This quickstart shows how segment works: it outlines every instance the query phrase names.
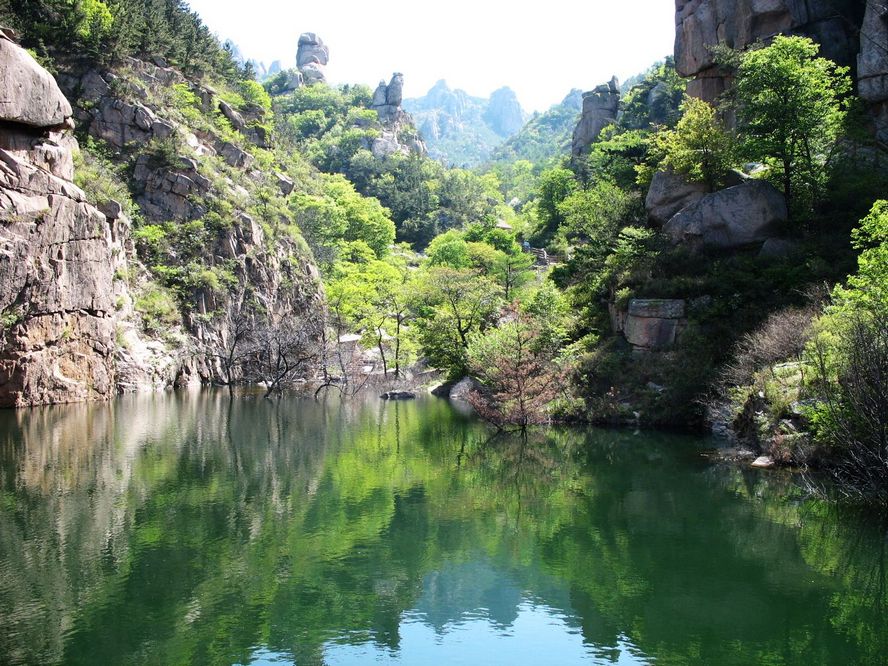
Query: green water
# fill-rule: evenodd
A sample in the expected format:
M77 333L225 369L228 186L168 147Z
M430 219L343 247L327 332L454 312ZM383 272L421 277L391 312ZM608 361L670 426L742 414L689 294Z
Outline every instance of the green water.
M716 664L868 664L888 661L888 621L885 614L885 533L871 520L845 515L803 498L789 477L712 463L700 453L704 442L685 437L565 428L522 439L487 440L486 428L434 398L410 403L322 403L291 397L277 401L204 393L124 398L112 404L0 412L0 657L3 663L142 664Z

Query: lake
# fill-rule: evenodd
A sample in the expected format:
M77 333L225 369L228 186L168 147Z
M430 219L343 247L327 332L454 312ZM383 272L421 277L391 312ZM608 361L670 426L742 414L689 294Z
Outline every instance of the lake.
M289 395L277 400L217 391L123 397L107 405L80 405L0 412L0 661L11 664L680 664L874 664L888 661L886 526L807 498L790 475L718 463L703 454L712 443L689 436L564 427L494 440L486 426L434 397L408 402L313 400Z

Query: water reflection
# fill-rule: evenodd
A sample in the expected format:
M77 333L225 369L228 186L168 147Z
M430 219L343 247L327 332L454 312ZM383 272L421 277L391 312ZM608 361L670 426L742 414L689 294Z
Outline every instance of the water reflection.
M410 403L268 400L218 391L124 398L114 403L0 413L0 661L12 663L364 663L369 660L409 663L880 663L888 649L885 615L885 530L872 520L835 515L823 506L800 498L790 478L710 464L699 455L698 442L679 437L607 431L551 430L526 440L497 438L441 401Z

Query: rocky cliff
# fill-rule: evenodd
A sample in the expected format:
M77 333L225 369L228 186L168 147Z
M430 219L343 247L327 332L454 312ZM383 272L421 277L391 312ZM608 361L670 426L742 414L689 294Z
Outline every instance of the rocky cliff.
M5 35L0 41L0 71L5 89L14 92L0 106L0 328L0 405L26 405L106 398L119 391L161 387L174 383L231 380L223 359L244 320L254 327L271 318L316 318L322 292L311 256L286 211L286 198L294 188L294 178L272 152L267 111L252 103L227 103L211 85L183 77L176 69L131 58L112 70L78 69L77 63L64 63L59 84ZM129 220L120 201L102 200L74 185L72 116L80 131L125 168L140 225L134 243ZM61 89L75 102L73 110Z
M71 135L71 106L50 74L12 40L10 32L4 30L0 36L0 83L4 92L0 110L0 314L0 406L18 406L108 398L116 391L115 335L118 318L114 300L126 288L115 283L115 273L126 269L125 246L129 238L129 221L115 212L107 214L87 202L84 192L73 184L73 154L78 145Z
M690 94L711 102L724 92L729 82L729 76L716 65L711 48L720 43L736 49L744 49L758 41L766 41L779 33L809 36L820 44L824 56L850 68L857 78L859 95L872 105L878 138L888 141L888 56L884 46L888 38L887 10L884 2L853 0L676 0L676 25L675 54L676 68L681 75L694 78L687 87Z

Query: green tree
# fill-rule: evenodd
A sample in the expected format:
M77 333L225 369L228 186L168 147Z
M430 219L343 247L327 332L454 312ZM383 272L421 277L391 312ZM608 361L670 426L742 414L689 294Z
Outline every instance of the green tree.
M764 160L771 166L793 211L806 213L819 198L834 154L846 113L846 97L852 87L847 69L817 55L821 47L808 38L778 36L770 46L743 54L737 74L736 93L739 131L747 157L753 160Z
M424 353L434 367L447 371L452 378L465 374L468 368L467 351L471 336L475 333L484 331L493 322L501 304L502 289L490 279L473 270L461 270L445 267L431 267L417 281L421 286L416 302L418 338Z
M561 203L577 190L577 184L573 171L563 167L557 167L543 172L540 177L537 201L538 226L534 232L534 240L541 244L548 243L566 220L560 207Z
M674 130L663 130L655 136L655 148L663 157L659 167L673 170L686 175L692 180L704 183L710 191L714 191L720 187L733 163L733 141L722 125L715 108L706 102L693 97L687 97L681 106L682 116Z
M539 326L528 315L515 311L507 312L508 320L498 326L473 336L468 349L469 367L482 384L482 390L470 393L470 401L480 416L501 429L511 425L523 430L529 426L548 422L550 405L560 393L565 374L555 359L555 349L543 342Z

